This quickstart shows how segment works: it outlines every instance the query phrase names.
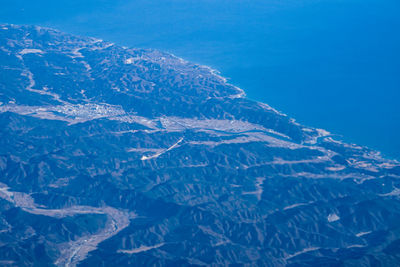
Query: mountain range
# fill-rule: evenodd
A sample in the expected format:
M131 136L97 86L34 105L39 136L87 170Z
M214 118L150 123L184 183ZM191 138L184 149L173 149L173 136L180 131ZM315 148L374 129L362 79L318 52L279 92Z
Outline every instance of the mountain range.
M247 99L243 90L230 84L214 70L156 50L127 48L97 39L70 35L48 28L3 24L0 30L0 265L11 266L298 266L400 266L400 162L382 157L379 152L342 141L327 131L302 125L266 104Z

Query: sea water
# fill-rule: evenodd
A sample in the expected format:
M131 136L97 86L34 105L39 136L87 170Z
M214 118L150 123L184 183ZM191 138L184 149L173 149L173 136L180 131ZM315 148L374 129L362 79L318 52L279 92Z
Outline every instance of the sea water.
M1 0L0 23L33 24L53 27L71 33L96 37L127 46L162 49L184 58L216 69L232 83L244 89L249 98L267 103L294 118L302 124L322 128L343 136L344 140L364 145L382 151L384 155L400 159L400 18L400 1L396 0L202 0L131 0L127 1L93 0L84 1L72 0L50 1L46 0L30 1L18 0L5 3Z

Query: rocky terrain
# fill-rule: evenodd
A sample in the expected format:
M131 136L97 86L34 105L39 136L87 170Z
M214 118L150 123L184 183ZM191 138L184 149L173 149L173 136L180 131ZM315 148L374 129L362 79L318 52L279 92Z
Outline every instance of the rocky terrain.
M190 63L172 55L153 50L124 48L98 39L73 36L49 29L31 26L0 25L0 265L9 266L205 266L321 266L400 266L400 165L365 147L345 143L326 131L301 125L267 105L247 99L244 92L207 67Z

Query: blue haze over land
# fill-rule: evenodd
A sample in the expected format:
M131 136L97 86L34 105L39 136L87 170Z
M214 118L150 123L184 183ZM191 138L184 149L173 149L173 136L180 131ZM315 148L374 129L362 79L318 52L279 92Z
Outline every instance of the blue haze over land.
M188 0L126 1L44 1L7 1L1 0L0 23L33 24L52 27L71 33L96 37L128 46L154 48L170 52L189 60L210 66L221 71L222 75L230 78L230 82L244 89L249 97L267 103L307 125L322 128L344 136L346 140L378 149L386 155L400 158L400 33L400 2L396 0L362 0L334 1L326 0L290 1Z

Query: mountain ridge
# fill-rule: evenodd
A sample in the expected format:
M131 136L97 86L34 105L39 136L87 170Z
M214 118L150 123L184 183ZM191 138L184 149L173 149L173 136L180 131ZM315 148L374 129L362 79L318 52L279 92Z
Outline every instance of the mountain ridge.
M397 161L385 159L370 149L334 140L331 134L323 130L303 126L265 104L246 99L243 90L229 84L213 70L155 50L125 48L92 38L78 37L35 26L0 25L0 121L2 125L0 159L1 236L0 259L14 265L42 264L47 265L155 265L176 266L245 264L271 266L329 263L333 265L370 264L378 262L384 265L398 264L400 255L396 252L400 230L395 222L400 220L399 184L400 166ZM12 219L15 215L26 223Z

